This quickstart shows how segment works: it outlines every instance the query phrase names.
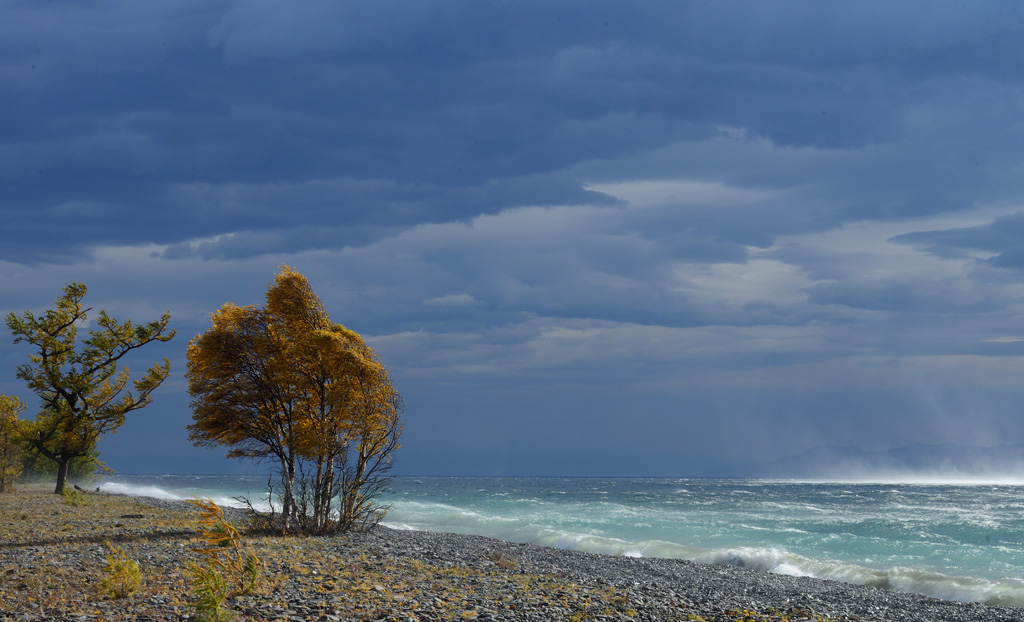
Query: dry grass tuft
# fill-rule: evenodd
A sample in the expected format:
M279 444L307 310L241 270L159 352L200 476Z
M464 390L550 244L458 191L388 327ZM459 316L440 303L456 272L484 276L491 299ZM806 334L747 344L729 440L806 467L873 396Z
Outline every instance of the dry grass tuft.
M111 551L107 558L105 573L99 584L99 590L101 597L116 599L126 598L138 592L141 586L143 578L137 562L133 559L121 548L108 542L106 545Z

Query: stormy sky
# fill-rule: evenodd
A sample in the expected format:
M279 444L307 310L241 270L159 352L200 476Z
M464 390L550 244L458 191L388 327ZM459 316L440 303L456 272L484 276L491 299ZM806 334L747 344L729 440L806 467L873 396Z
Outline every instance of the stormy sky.
M185 381L185 347L223 303L258 304L281 264L306 274L335 320L363 334L388 365L407 404L400 474L690 475L717 461L781 457L829 443L881 450L917 443L1024 444L1024 7L1017 2L816 2L378 0L230 1L206 0L9 0L0 10L0 311L43 311L69 280L87 284L87 304L121 319L150 320L169 308L178 338L143 350L133 369L169 356L174 375L120 432L101 441L102 458L121 473L251 472L214 451L190 447L185 426L192 421ZM13 374L31 350L0 339L0 390L39 403Z

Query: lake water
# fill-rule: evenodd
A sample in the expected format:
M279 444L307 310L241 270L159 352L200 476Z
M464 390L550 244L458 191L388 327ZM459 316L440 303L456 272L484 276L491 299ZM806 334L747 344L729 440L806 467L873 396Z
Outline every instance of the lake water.
M712 564L732 564L777 573L825 578L921 593L946 599L1024 607L1024 486L1004 484L892 483L852 483L722 479L636 478L437 477L399 477L381 502L391 507L383 523L393 528L456 532L604 554L687 559ZM266 488L267 476L116 475L101 485L107 491L174 499L209 497L222 504L236 504L239 495L259 500Z

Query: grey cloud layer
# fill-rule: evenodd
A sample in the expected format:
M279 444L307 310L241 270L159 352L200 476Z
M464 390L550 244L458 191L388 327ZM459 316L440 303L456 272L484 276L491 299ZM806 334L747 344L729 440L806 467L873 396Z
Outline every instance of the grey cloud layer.
M447 378L469 409L528 386L506 409L529 408L527 397L594 410L611 438L618 410L644 403L638 424L665 425L668 417L711 435L714 416L737 422L756 408L795 429L850 434L857 424L884 425L880 403L918 404L895 426L907 435L925 420L937 394L961 405L1000 386L983 417L997 430L1024 432L1003 408L1015 398L1006 386L1024 351L1015 319L1024 313L1024 292L1018 286L1024 218L1024 123L1024 11L1019 3L887 2L713 2L313 0L307 2L175 0L40 3L27 0L0 8L0 285L13 310L47 305L66 280L83 280L130 316L148 317L169 306L186 336L203 330L210 312L223 302L255 303L280 262L307 273L338 318L370 336L424 404ZM834 403L837 422L821 413Z
M463 220L516 205L559 205L608 200L583 191L579 170L616 176L598 163L638 159L628 176L707 176L750 186L813 185L809 198L829 201L812 226L830 226L849 218L904 216L965 207L984 188L1019 185L1002 175L1022 154L1002 140L1003 153L993 153L983 138L1006 131L1019 104L1017 5L984 5L965 12L957 5L869 4L838 11L811 3L783 8L755 3L649 3L640 8L613 2L480 3L310 2L288 10L272 2L21 5L9 10L3 54L6 130L0 138L0 208L9 224L1 235L6 260L77 258L97 244L153 242L174 245L228 233L247 232L261 243L195 247L207 256L247 256L265 244L268 252L300 250L308 236L287 233L310 227L346 228L338 242L359 245L417 223ZM773 171L753 146L735 149L723 163L703 148L726 127L743 128L749 138L780 147L807 148L808 170ZM26 238L56 229L67 242L57 254L41 254ZM776 213L776 226L761 226L759 246L793 226L787 215ZM880 150L881 157L829 157L835 149ZM642 169L643 154L666 150L653 170ZM736 166L735 157L754 157L753 167ZM825 169L815 171L818 150L824 150ZM672 152L679 144L690 145L690 154ZM690 226L684 213L674 225Z

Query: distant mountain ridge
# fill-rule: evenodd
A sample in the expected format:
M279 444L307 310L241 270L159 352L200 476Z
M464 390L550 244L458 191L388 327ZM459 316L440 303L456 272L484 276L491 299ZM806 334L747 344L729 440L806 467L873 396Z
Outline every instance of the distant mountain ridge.
M853 446L818 446L795 455L768 461L723 462L704 471L706 476L814 479L848 479L852 480L877 478L954 480L959 479L1018 479L1024 482L1024 445L975 446L951 444L916 444L888 450L870 451Z

